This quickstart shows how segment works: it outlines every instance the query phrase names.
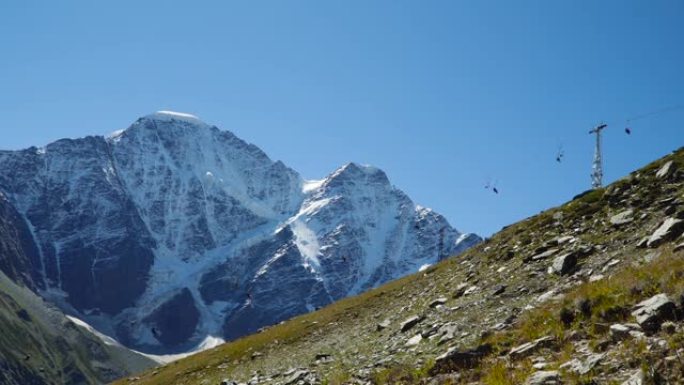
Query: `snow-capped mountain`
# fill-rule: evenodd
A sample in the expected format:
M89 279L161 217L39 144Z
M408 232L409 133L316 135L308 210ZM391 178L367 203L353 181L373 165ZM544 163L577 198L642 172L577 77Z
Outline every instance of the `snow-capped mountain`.
M139 119L130 127L108 136L60 140L44 147L18 151L0 151L0 188L30 231L36 252L28 272L22 275L39 293L75 316L82 318L126 345L147 352L183 352L210 335L231 339L378 285L459 252L481 240L476 235L458 233L440 214L414 204L409 197L392 185L382 170L350 162L320 181L307 181L282 163L272 161L259 148L185 113L159 112Z

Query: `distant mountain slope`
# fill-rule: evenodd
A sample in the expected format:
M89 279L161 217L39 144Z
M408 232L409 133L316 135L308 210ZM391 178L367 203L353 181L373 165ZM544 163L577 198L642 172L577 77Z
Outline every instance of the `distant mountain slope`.
M505 228L480 245L425 270L257 333L138 376L135 383L140 385L177 384L193 385L206 384L504 384L620 384L624 385L682 383L684 343L684 159L684 147L605 188L585 192L564 205L546 211Z
M0 266L9 276L38 291L45 298L130 347L150 353L186 352L207 338L236 338L410 273L480 242L476 235L459 233L438 213L415 205L404 193L392 186L384 173L376 168L349 163L320 181L304 181L299 174L282 163L272 161L259 148L187 114L160 112L141 118L126 129L105 137L60 140L43 147L18 151L0 151L0 190L7 198L14 216L23 222L28 235L16 242L27 251L23 261L8 261L0 256Z

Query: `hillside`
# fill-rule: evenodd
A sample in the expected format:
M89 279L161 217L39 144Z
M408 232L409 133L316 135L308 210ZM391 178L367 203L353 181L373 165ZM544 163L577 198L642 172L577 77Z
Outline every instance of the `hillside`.
M684 148L602 189L586 192L566 204L504 228L490 239L457 257L443 261L419 273L392 282L355 297L344 299L316 312L310 313L244 338L117 383L122 384L158 384L213 385L238 383L261 384L368 384L423 383L446 384L476 383L491 384L652 384L673 383L684 374L683 347L684 329L677 319L682 319L684 280L684 240L680 235L684 230Z
M69 319L26 288L15 285L4 273L0 272L0 384L7 385L43 385L52 384L79 385L105 383L130 373L134 373L156 365L152 360L123 348L106 344L98 337Z

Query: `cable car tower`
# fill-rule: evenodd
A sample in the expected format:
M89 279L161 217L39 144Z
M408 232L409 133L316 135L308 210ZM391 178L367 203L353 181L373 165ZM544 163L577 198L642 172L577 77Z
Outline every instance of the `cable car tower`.
M602 123L588 132L591 134L596 134L596 140L595 153L593 161L591 179L592 177L592 188L601 188L603 184L602 182L603 178L603 168L601 140L601 135L602 131L608 126Z

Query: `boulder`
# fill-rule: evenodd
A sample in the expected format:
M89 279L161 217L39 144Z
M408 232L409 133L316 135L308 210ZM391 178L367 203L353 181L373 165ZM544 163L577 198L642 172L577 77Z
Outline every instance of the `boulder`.
M389 327L390 323L389 319L385 319L376 325L376 331L381 331Z
M405 346L409 347L416 346L423 340L422 335L419 333L411 338L406 342Z
M642 385L644 376L641 370L636 370L628 379L621 384L622 385Z
M676 252L683 250L684 250L684 242L678 244L674 247L673 251Z
M466 291L462 294L465 296L467 296L476 292L477 292L478 288L477 286L472 286L465 290Z
M309 373L308 371L304 370L298 370L293 373L284 381L284 385L290 385L297 384L299 381L304 379Z
M590 372L605 356L605 354L591 354L583 361L575 358L559 366L559 368L581 375L584 375Z
M571 272L575 267L577 263L577 255L573 252L569 252L561 255L555 258L551 266L554 273L561 275L565 275Z
M478 346L476 349L464 350L460 350L456 348L451 348L445 353L437 357L434 365L430 372L431 375L442 373L455 371L461 369L466 369L474 367L482 358L491 353L492 349L491 345L487 344Z
M641 238L636 244L636 248L646 248L650 237L648 236Z
M673 218L667 218L663 223L649 238L647 245L649 247L658 247L663 243L674 239L681 234L684 230L684 220Z
M610 326L609 331L611 338L615 341L623 340L629 337L630 335L629 333L631 329L628 327L622 324L614 324Z
M451 340L455 337L455 333L457 332L457 326L452 324L450 324L442 327L439 331L438 335L440 335L440 337L438 341L438 345L441 345Z
M423 320L423 317L416 316L412 316L401 323L400 330L401 332L405 332L409 330Z
M675 170L674 164L675 163L671 160L667 162L657 171L656 176L657 178L662 179L669 177Z
M659 330L661 323L667 320L674 320L676 317L676 304L666 295L661 293L641 302L634 307L632 314L636 319L638 324L646 331L653 332Z
M514 348L509 352L509 356L513 359L518 359L523 358L533 353L542 348L547 347L553 344L553 337L549 336L545 336L538 339L534 341L525 343Z
M468 287L468 285L464 283L460 284L456 287L456 288L453 295L454 298L459 298L463 296L465 292Z
M443 297L441 297L432 301L429 305L430 308L435 308L438 306L443 305L447 302L447 298Z
M493 296L499 295L501 294L506 290L507 286L502 284L498 284L500 285L496 285L493 290L492 293Z
M629 223L633 221L633 210L629 209L624 211L623 211L611 217L610 220L611 225L616 226L621 226Z
M558 371L539 371L534 373L526 380L525 385L553 385L560 384L560 377Z
M525 262L534 261L536 261L546 259L555 254L559 251L555 248L541 252L526 259Z

